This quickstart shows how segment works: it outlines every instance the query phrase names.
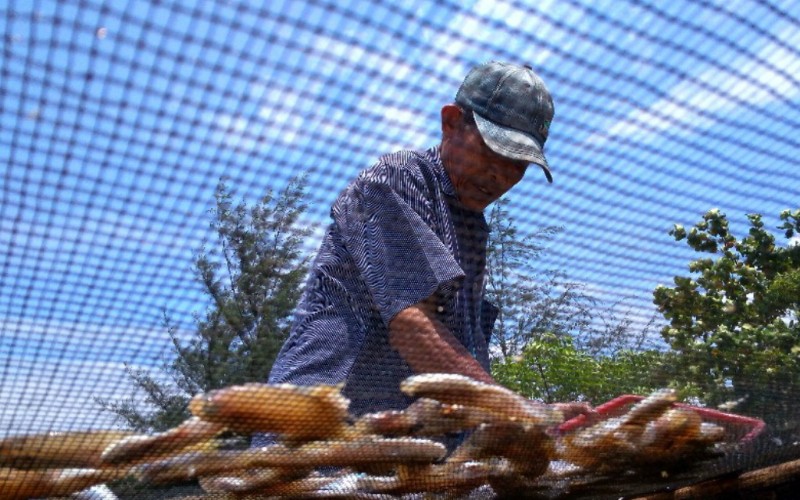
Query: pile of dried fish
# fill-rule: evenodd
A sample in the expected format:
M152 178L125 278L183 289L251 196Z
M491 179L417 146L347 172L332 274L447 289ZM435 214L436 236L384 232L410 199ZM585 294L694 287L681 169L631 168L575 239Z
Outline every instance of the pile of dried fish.
M355 418L348 413L349 402L336 386L299 387L290 385L245 384L197 396L189 404L192 417L169 431L148 436L114 431L62 433L14 437L0 441L0 489L7 500L65 495L131 475L146 484L161 485L196 480L210 498L390 498L411 493L466 494L478 488L490 492L537 491L569 480L570 475L621 472L645 465L658 465L696 458L725 440L726 430L684 405L676 406L673 391L659 391L613 417L595 416L593 421L565 426L559 409L525 399L510 390L450 374L424 374L405 379L400 388L416 400L405 410L374 413ZM223 432L244 435L266 433L276 437L273 444L242 449L220 447ZM448 450L445 436L466 435Z

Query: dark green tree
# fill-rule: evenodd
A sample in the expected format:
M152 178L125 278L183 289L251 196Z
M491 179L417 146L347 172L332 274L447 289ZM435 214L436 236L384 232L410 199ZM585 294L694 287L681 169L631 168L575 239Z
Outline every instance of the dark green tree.
M728 220L724 213L716 209L708 211L689 231L677 224L669 233L678 241L685 240L693 250L709 255L689 263L690 276L675 276L674 287L659 286L654 292L654 301L669 323L662 331L662 336L678 354L676 373L685 387L690 388L706 403L714 406L734 401L738 402L737 411L753 414L780 425L794 425L786 417L800 412L800 329L798 322L800 310L800 245L790 242L800 229L800 210L784 210L779 217L786 244L779 244L775 235L766 229L761 214L747 215L750 226L748 234L740 239L730 231Z
M187 402L193 395L222 387L253 381L264 381L280 348L288 334L293 313L302 291L310 257L304 251L303 244L310 231L300 225L299 219L306 209L304 177L293 179L277 197L271 190L252 208L242 202L234 204L233 195L222 181L215 192L216 203L211 212L211 226L217 238L215 247L201 249L194 260L196 278L211 303L204 314L195 316L195 329L190 339L180 338L176 327L165 314L165 327L172 341L174 357L166 362L159 379L147 371L128 369L128 373L139 392L138 397L122 401L97 400L103 408L116 414L129 426L140 431L159 431L172 427L187 418ZM136 402L143 398L149 409Z

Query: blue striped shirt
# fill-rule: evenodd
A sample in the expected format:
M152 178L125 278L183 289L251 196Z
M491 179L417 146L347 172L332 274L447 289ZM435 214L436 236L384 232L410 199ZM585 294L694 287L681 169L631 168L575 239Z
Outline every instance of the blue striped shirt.
M269 382L304 385L344 383L343 394L351 400L351 412L357 415L374 411L403 408L410 402L399 390L399 383L413 372L389 343L389 323L398 312L435 295L438 317L488 372L489 368L488 343L496 312L494 307L483 299L488 226L482 213L471 211L459 203L436 147L422 152L403 151L382 157L375 165L364 171L340 195L331 209L332 220L316 257L289 336L271 371Z

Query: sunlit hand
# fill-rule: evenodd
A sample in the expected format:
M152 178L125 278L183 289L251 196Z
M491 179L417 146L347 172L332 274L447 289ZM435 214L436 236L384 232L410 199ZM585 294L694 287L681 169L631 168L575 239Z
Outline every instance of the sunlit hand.
M563 416L563 420L566 421L570 420L580 415L584 415L588 424L592 424L599 420L599 415L592 406L585 402L568 402L564 403L555 403L550 405L561 412Z

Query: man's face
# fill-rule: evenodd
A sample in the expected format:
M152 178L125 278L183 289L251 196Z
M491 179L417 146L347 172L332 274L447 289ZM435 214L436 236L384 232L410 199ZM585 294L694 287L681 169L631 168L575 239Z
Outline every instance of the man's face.
M464 122L461 109L453 105L447 105L442 110L442 120L443 138L441 148L441 155L444 166L456 191L458 198L466 208L476 211L482 211L490 204L498 199L522 179L528 166L528 162L510 159L497 154L486 145L474 123L469 124Z

